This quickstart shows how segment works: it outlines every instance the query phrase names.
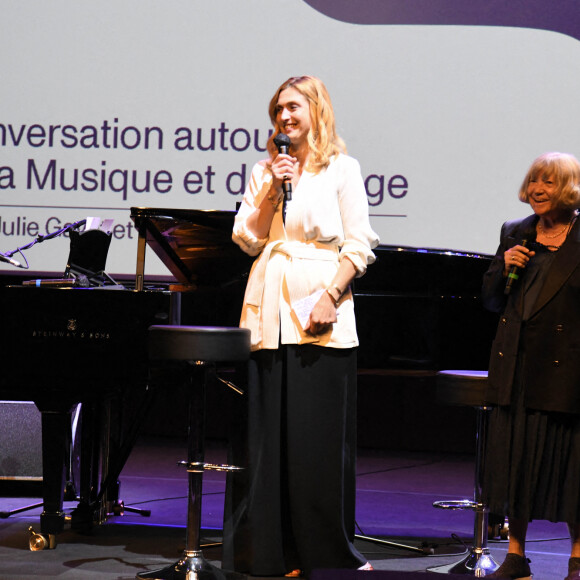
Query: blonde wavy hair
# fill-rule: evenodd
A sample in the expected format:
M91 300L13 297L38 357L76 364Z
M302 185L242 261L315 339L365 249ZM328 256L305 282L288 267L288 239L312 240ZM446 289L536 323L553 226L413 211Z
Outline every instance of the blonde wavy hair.
M268 151L271 157L275 157L277 149L272 140L282 131L277 122L277 107L280 93L287 88L293 88L305 97L309 103L310 111L311 127L307 137L310 152L307 169L312 172L317 173L324 169L329 165L331 157L340 153L346 153L346 147L343 141L336 133L334 112L330 97L326 88L322 81L315 77L309 76L290 77L276 91L269 104L269 114L274 130L267 144Z
M527 192L528 186L531 181L543 176L551 177L554 181L558 189L555 196L556 203L559 207L566 208L576 208L580 207L580 162L572 155L567 153L553 152L549 152L541 155L534 160L527 173L523 181L518 194L519 199L523 202L529 203L529 196Z

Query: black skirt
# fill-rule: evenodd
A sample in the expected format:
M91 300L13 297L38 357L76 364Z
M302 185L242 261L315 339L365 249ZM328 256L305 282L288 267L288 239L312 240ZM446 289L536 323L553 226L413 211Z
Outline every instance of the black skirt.
M530 521L536 519L572 523L580 522L580 417L571 414L543 412L523 407L524 387L516 377L516 397L513 405L494 408L491 412L483 471L483 491L484 501L490 509L490 513Z

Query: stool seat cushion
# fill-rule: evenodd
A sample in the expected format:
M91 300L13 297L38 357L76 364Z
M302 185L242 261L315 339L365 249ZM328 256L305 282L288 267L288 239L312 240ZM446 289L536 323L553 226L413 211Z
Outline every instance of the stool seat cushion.
M437 387L437 397L438 401L447 405L464 406L472 406L474 407L485 406L485 394L487 383L488 371L460 370L445 370L437 373L436 381Z
M149 328L148 347L149 359L153 361L193 361L216 362L238 362L248 360L250 353L250 330L236 327L187 326L175 325L154 325Z

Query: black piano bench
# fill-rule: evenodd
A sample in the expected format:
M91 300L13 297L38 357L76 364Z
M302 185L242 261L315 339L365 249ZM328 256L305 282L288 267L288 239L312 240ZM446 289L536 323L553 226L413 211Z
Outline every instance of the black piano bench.
M437 399L443 404L455 406L467 406L474 407L476 411L476 449L474 495L473 500L464 499L458 500L437 501L433 503L434 507L445 509L471 509L475 511L474 534L473 545L468 555L462 560L454 564L428 569L430 571L472 575L476 577L489 575L499 567L491 555L487 546L489 508L482 503L482 479L484 467L484 453L488 414L491 409L485 402L485 393L488 375L488 371L462 370L445 370L437 373L436 383L437 393Z
M138 573L136 579L175 580L187 580L194 578L201 580L230 580L243 579L246 575L220 570L205 560L200 545L202 478L204 470L209 469L224 471L233 471L241 468L235 466L207 464L204 459L205 389L210 373L214 373L217 363L242 363L250 358L250 330L241 328L157 325L149 327L148 348L151 371L180 367L180 376L189 383L188 461L179 463L187 467L189 486L185 550L181 559L176 563L160 570Z

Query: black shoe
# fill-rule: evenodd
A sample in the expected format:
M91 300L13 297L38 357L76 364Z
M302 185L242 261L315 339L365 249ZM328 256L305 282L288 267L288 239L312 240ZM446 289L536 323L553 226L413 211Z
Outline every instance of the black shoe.
M490 579L515 580L531 580L531 572L529 564L530 561L525 557L512 553L508 553L504 561L496 571L485 577Z

